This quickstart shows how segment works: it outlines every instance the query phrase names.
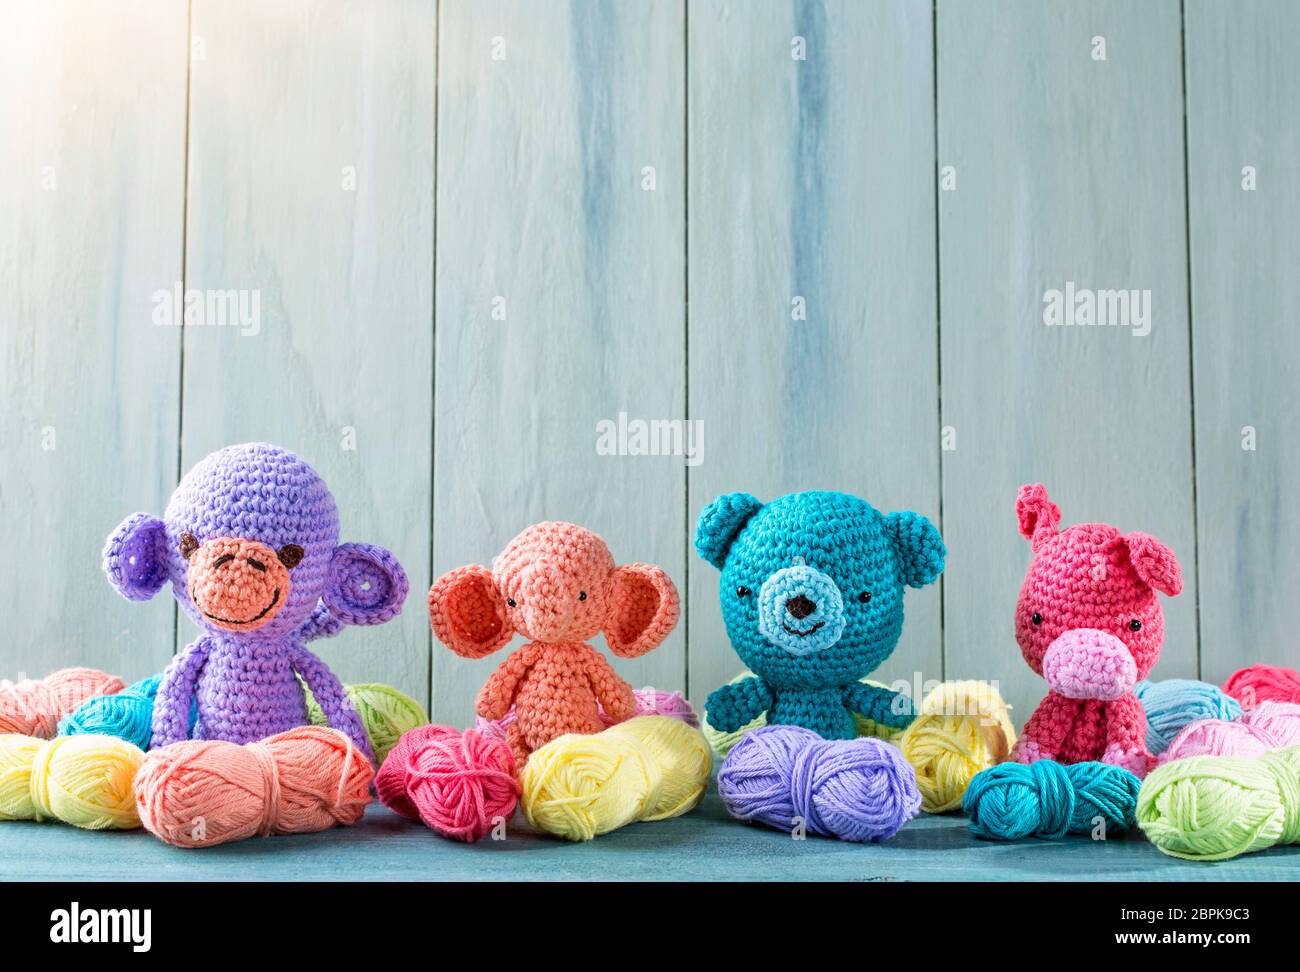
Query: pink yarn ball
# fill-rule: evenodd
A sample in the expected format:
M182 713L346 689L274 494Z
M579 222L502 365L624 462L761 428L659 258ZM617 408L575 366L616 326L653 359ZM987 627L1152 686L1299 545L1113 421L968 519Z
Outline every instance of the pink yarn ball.
M514 756L504 740L470 729L463 733L447 726L427 725L406 732L391 750L374 780L379 801L406 819L418 819L443 836L472 843L487 834L499 820L508 820L514 812L520 792L516 777Z
M1246 712L1237 721L1201 720L1189 724L1178 733L1158 759L1159 764L1199 755L1232 756L1260 756L1277 749L1300 745L1300 704L1265 700Z
M676 718L695 728L699 728L699 720L689 703L679 692L663 692L648 688L634 689L635 708L632 716L661 715ZM514 720L514 708L509 711L501 720L488 720L478 716L475 728L480 733L503 741L507 740L507 730ZM615 724L598 705L598 713L606 728Z

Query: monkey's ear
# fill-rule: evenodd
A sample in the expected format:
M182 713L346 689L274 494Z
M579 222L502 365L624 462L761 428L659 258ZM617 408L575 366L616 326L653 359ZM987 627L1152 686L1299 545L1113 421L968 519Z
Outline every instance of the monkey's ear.
M381 547L362 543L348 543L337 546L332 555L325 587L320 597L335 618L348 625L374 625L387 622L400 613L409 589L407 575L393 554Z
M168 577L168 558L166 528L162 519L145 513L136 513L124 520L108 538L103 551L103 568L113 586L127 599L141 601L150 599L162 588Z

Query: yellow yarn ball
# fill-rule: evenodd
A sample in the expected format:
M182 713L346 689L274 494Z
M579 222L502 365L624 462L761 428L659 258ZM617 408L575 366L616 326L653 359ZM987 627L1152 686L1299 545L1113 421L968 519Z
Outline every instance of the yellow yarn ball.
M701 729L712 748L719 756L726 756L743 735L767 724L766 716L761 716L734 732L724 733L714 729L709 722L706 708L701 725ZM858 737L870 736L894 743L901 734L902 730L880 724L857 713L853 713ZM753 676L747 669L729 681L732 684ZM885 684L863 677L861 683L881 688L889 688Z
M654 821L677 816L692 810L702 798L711 771L712 753L703 735L677 718L642 715L592 735L572 734L561 736L532 753L521 772L522 806L526 820L535 829L574 841L586 841L635 821Z
M1217 861L1278 845L1300 843L1300 747L1290 747L1255 757L1201 756L1168 762L1156 768L1142 781L1135 818L1148 839L1165 854L1183 859Z
M420 703L394 688L377 682L344 686L345 691L355 708L370 741L377 763L382 763L388 753L406 731L429 724L429 719ZM327 719L311 692L303 682L310 723L325 726Z
M966 790L976 774L1008 758L1016 739L1016 732L1009 716L1009 707L991 684L978 681L955 681L942 683L929 693L921 703L917 717L895 742L916 772L916 782L922 797L922 807L926 812L941 813L960 809Z
M62 737L46 741L9 733L0 737L0 820L36 820L55 819L85 829L132 829L140 826L134 798L133 779L145 756L137 746L116 737L92 734Z

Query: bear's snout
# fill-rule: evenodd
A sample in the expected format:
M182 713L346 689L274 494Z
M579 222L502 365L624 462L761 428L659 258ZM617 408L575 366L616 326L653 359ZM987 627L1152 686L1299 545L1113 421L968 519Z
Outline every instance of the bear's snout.
M1050 687L1061 695L1075 699L1115 700L1132 690L1137 680L1137 667L1128 646L1115 636L1096 629L1080 628L1065 631L1049 645L1043 657L1042 672Z
M815 568L801 564L773 572L762 585L758 599L758 621L761 634L771 643L794 655L806 655L829 648L838 642L845 628L846 620L842 596L834 580Z

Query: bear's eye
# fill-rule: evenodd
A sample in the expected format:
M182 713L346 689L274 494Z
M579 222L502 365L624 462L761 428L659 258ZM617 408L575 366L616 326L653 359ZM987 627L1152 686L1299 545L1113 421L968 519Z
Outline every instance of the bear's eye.
M1035 625L1041 625L1043 621L1043 617L1040 613L1036 612L1031 616L1031 622Z
M583 601L587 600L587 595L585 591L584 592L580 592L579 601Z
M507 605L512 608L516 607L517 605L516 601L512 598L507 598Z
M870 591L862 591L858 596L858 601L864 604L869 603L872 596Z
M747 586L741 585L736 588L736 596L743 598L747 597L751 594L751 590Z
M1142 627L1142 623L1140 620L1135 618L1130 621L1128 626L1131 631L1138 632Z

